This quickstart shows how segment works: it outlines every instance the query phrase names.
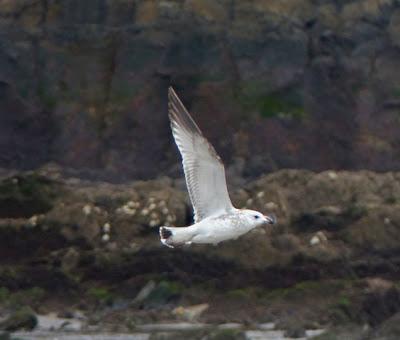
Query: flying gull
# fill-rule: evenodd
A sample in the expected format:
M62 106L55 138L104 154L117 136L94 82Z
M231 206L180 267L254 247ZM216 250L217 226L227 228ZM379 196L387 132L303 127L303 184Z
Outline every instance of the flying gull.
M186 227L174 227L162 226L159 230L161 241L165 246L172 247L179 245L195 243L210 244L217 244L223 241L236 238L259 226L276 223L275 216L266 216L257 211L245 209L236 209L232 204L227 189L224 166L212 145L206 139L178 97L171 86L168 94L169 104L169 115L173 136L181 154L184 172L189 195L194 211L194 224Z

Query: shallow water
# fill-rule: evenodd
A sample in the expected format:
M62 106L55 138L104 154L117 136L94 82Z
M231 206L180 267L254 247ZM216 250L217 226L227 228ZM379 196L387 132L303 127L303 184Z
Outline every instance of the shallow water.
M228 324L220 325L216 327L211 325L203 324L178 323L174 324L151 324L139 326L138 331L128 334L104 333L63 332L42 331L26 332L20 332L12 334L17 338L25 340L81 340L148 340L152 334L156 333L181 332L184 334L184 332L196 330L208 330L212 331L226 329L240 329L244 327L239 324ZM287 340L291 339L284 336L285 331L272 329L275 325L271 324L261 324L256 329L248 330L244 330L245 335L247 340ZM314 336L321 334L324 330L307 330L305 338L297 338L297 340L303 340L310 339Z
M259 324L254 326L250 329L239 323L227 323L218 325L194 322L156 323L137 325L134 331L130 333L110 333L93 329L90 331L84 328L82 320L60 318L54 315L50 314L48 315L38 315L38 327L33 332L18 332L13 334L14 337L23 340L124 340L148 340L152 334L163 334L168 336L168 333L173 334L181 333L183 339L186 332L200 331L213 332L227 330L243 330L247 340L287 340L291 339L284 336L285 331L276 329L273 322ZM324 330L307 330L305 338L297 338L297 340L303 340L310 339L314 336L322 333Z

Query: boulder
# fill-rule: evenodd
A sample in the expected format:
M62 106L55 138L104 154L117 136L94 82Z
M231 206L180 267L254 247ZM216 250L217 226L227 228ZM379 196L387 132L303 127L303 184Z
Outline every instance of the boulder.
M30 308L22 308L12 314L6 319L0 323L0 329L2 330L9 331L13 332L19 330L33 330L37 326L38 322L37 316L35 314Z
M399 338L400 336L400 313L396 313L391 317L386 320L378 327L372 331L370 335L369 334L369 339L374 340L395 340Z

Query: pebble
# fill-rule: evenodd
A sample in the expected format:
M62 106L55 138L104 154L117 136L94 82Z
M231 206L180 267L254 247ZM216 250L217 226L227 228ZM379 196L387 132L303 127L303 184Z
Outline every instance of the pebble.
M320 240L320 241L324 242L328 241L328 239L326 235L321 231L318 231L316 234L316 236L318 236Z
M127 206L123 206L122 210L125 214L130 215L132 216L136 214L136 209L131 208Z
M314 235L310 240L310 245L313 246L319 244L321 242L318 236L316 235Z
M336 172L332 171L328 171L328 177L333 180L337 179L338 176Z
M321 231L318 231L310 240L310 245L313 246L314 246L322 242L324 242L328 241L328 239L325 234Z
M128 201L126 204L127 207L131 208L135 208L136 206L135 202L131 201Z
M150 227L154 227L158 225L157 220L150 220L149 225Z
M38 216L37 215L33 215L30 219L29 217L29 225L33 227L37 226L38 218Z
M103 230L105 233L109 233L111 229L111 227L110 222L109 224L108 222L104 224L103 229Z
M82 209L82 210L85 215L90 215L92 210L91 206L87 204L88 205L85 205Z
M265 203L264 207L268 210L274 210L278 208L278 205L274 202L269 202Z
M190 306L185 307L181 306L175 308L172 312L175 315L184 318L189 321L193 321L197 319L203 312L209 308L209 304L205 303L201 304Z

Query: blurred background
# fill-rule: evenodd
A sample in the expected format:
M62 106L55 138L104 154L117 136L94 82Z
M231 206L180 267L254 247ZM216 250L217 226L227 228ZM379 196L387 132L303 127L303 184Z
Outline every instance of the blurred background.
M27 339L51 328L59 331L144 332L152 338L237 339L272 336L311 337L314 330L327 330L318 339L398 339L400 314L400 112L400 2L393 0L0 0L0 283L0 330L34 329ZM234 205L277 214L279 224L271 228L260 228L235 241L227 242L218 247L200 246L171 250L159 244L158 227L165 224L184 226L192 223L192 213L184 182L180 157L171 135L167 111L167 88L172 85L226 165L229 188ZM173 330L165 334L143 324L189 322L186 332ZM212 329L196 328L200 323L213 325Z

